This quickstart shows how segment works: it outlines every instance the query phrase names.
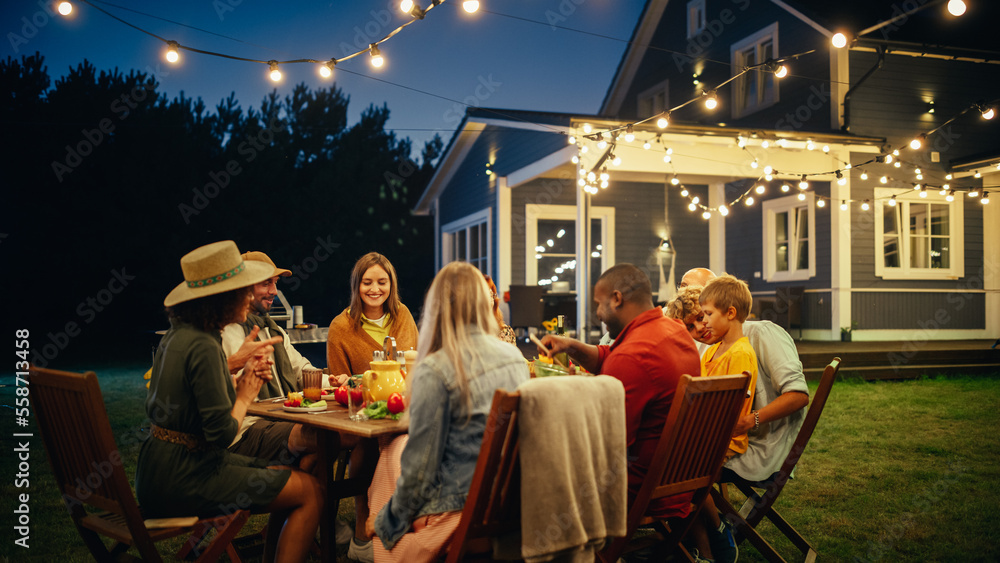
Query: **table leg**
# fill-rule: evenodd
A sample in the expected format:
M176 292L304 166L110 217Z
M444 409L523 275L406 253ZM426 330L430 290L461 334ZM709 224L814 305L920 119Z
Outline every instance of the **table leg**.
M339 449L339 438L335 432L319 432L317 437L318 447L318 477L321 483L326 487L327 495L324 515L320 520L320 539L321 561L325 563L336 563L336 548L334 538L334 520L337 516L337 501L332 498L331 494L334 490L332 464Z

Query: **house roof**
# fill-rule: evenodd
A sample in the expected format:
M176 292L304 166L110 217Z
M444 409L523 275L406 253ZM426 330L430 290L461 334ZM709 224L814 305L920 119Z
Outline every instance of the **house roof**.
M1000 19L1000 2L993 0L967 2L968 10L962 17L948 15L943 0L923 0L919 11L895 22L879 25L903 14L910 3L884 0L839 0L835 2L821 2L790 0L770 0L775 6L786 11L822 36L830 37L839 30L853 34L872 29L850 46L855 49L870 49L882 44L897 52L931 53L969 60L997 62L1000 58L994 27ZM647 0L639 19L601 105L599 114L614 117L618 112L668 4L668 0Z

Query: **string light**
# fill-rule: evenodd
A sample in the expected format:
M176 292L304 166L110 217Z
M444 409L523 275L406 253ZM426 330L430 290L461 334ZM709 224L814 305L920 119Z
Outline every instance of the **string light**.
M950 190L947 195L946 198L947 201L950 202L954 201L954 198L955 190Z
M988 108L983 108L981 111L982 118L987 120L991 120L995 117L995 112L994 108L990 107Z
M659 129L665 129L669 124L669 113L664 113L657 119L656 124Z
M846 201L847 200L842 200L842 202L840 208L843 211L847 211L848 209L848 205Z
M752 206L754 202L754 198L752 196L748 196L744 201L746 206Z
M584 133L589 135L592 131L592 125L589 123L584 123L582 127Z
M333 73L336 63L336 59L332 59L326 63L322 64L319 68L319 72L320 76L324 78L328 78L332 77Z
M921 134L916 137L912 140L911 140L909 145L911 149L916 150L921 149L922 143L926 136L925 134ZM919 170L917 173L919 174Z
M891 164L893 161L893 155L891 154L886 154L888 155L884 155L884 160L882 161L886 164Z
M977 197L979 194L978 188L972 187L968 193L968 197Z
M384 59L376 43L372 43L370 46L370 62L373 67L377 68L381 68L384 64Z
M480 2L476 0L465 0L463 3L463 9L468 13L474 13L478 10L480 6Z
M977 170L974 174L974 178L978 179L982 177L982 176L981 172Z
M828 145L824 145L821 150L825 153L829 153L830 152L830 148Z
M628 124L624 138L626 142L630 143L635 140L635 136L633 130L633 124Z
M707 109L714 110L718 105L718 98L715 90L713 90L705 93L705 100L704 104Z
M728 206L724 205L720 205L719 210L720 215L724 216L722 217L728 216L729 212Z
M693 212L694 211L695 211L697 207L695 203L694 204L693 202L688 205L689 210Z
M947 173L945 177L946 180L951 180L953 179L953 175L951 173Z
M73 5L69 2L64 1L58 4L57 11L63 16L68 16L72 13L73 9Z
M272 60L268 62L270 71L269 74L270 79L274 82L279 82L282 78L282 74L279 69L277 61Z
M677 185L680 183L680 180L675 176L672 177L670 181L671 184L676 186Z
M798 195L798 199L803 202L806 198L806 194L802 192L801 191Z
M814 150L815 146L812 140L808 138L806 145L806 149L810 151Z
M702 215L703 219L708 220L711 218L711 212L707 210L702 213Z
M820 198L816 200L816 202L817 207L824 208L826 204L824 199Z
M889 181L888 180L887 176L884 176L884 175L880 177L879 181L881 184L885 184Z
M175 41L167 41L167 48L164 57L168 62L173 63L177 63L179 60L179 52L178 54L179 44Z
M783 78L788 75L788 70L787 66L782 64L778 66L778 68L774 71L774 75L778 78Z
M862 172L860 175L860 179L862 180L866 180L868 179L868 175L867 172L862 171Z
M651 144L648 140L643 143L643 148L644 150L648 150L651 148Z
M806 178L806 175L802 175L801 179L798 185L798 186L800 190L804 190L808 189L809 185L809 184Z
M897 203L895 194L888 200L890 201L887 202L889 206L894 207L895 207Z
M688 197L689 193L687 189L683 187L681 193L682 197Z
M927 197L927 193L926 188L921 187L919 193L919 197L924 198L926 198Z
M837 179L837 183L840 185L846 185L846 179L841 172L841 171L837 170L835 174Z
M787 193L790 189L790 188L789 184L785 183L784 182L781 186L781 191Z
M981 204L985 205L989 204L989 200L988 193L984 192L983 196L980 201Z
M848 41L846 34L842 32L838 32L832 36L831 42L834 47L840 49L846 46Z
M756 193L761 195L765 193L766 189L764 185L762 184L758 184L755 189Z
M966 3L962 0L949 0L947 7L948 12L952 15L956 17L963 15L966 11Z
M861 209L864 211L868 211L870 208L869 201L870 200L866 199L862 202Z

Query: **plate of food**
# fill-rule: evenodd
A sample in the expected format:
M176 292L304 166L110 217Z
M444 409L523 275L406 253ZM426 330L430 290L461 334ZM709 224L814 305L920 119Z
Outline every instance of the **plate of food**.
M328 405L326 401L322 400L313 402L303 398L301 393L290 393L288 399L283 404L283 410L286 412L300 413L309 412L316 412L325 411Z

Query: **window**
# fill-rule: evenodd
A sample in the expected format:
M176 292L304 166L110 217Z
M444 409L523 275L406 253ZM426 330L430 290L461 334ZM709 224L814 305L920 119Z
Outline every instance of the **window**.
M815 275L815 215L814 194L809 191L803 201L797 196L783 197L764 201L762 205L764 217L764 232L763 236L764 254L763 258L765 277L766 281L806 280Z
M774 104L778 99L778 89L777 80L773 72L760 68L756 68L745 73L733 82L733 117L738 118ZM778 57L777 23L776 23L732 46L731 51L732 66L734 75L742 72L744 68L753 66Z
M690 0L687 5L687 38L690 39L694 37L706 28L706 17L705 0Z
M526 205L526 257L525 284L550 285L555 282L568 282L570 291L576 291L576 207L560 205ZM605 269L614 264L614 207L591 207L591 287Z
M638 117L641 119L660 114L670 108L668 104L669 100L668 95L669 79L662 82L638 94Z
M444 265L453 261L467 261L485 274L490 274L492 265L491 255L492 251L491 209L487 208L479 212L442 226L442 259Z
M924 199L915 191L899 195L898 190L876 188L875 193L875 257L876 275L885 279L956 279L964 276L963 206L961 197L949 203L943 195L928 193ZM892 195L896 195L895 206L890 204Z

